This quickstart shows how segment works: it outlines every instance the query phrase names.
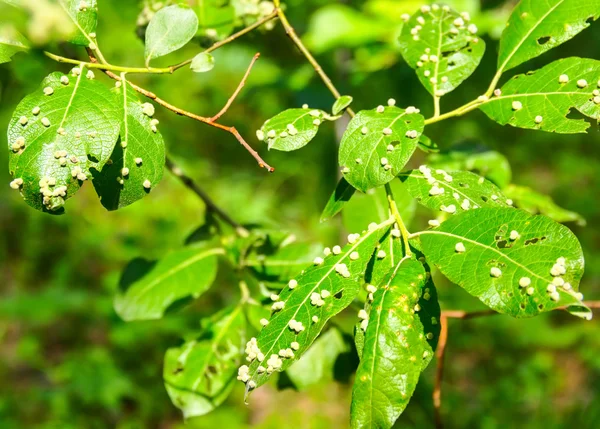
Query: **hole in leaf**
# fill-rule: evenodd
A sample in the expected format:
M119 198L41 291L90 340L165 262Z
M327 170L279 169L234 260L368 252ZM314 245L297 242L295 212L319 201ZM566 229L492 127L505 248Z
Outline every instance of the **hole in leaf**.
M585 22L589 25L590 24L594 21L594 16L591 16L587 18Z
M530 239L526 240L524 243L525 247L526 246L533 244L536 244L546 239L548 237L543 236L541 237L537 237Z
M173 375L176 375L180 373L184 370L184 367L179 367L175 368L172 372Z
M544 45L545 44L552 39L551 38L550 36L545 36L537 39L537 43L540 45Z
M539 304L538 307L539 310L543 310L544 306L543 304Z
M99 162L97 158L93 155L89 154L87 154L87 157L90 162L98 163Z
M448 61L448 65L450 68L455 67L456 63L454 62L456 61L450 60Z
M337 299L341 299L343 295L343 290L339 292L334 295L334 298Z
M485 196L481 196L481 198L483 202L487 202L488 200L489 199Z
M520 306L521 309L524 310L525 310L526 306L525 303L521 303Z
M459 183L459 186L463 188L469 188L469 185L466 183L461 183L463 182Z
M498 241L497 244L498 248L503 249L505 249L513 247L514 243L506 240L500 240L502 241Z

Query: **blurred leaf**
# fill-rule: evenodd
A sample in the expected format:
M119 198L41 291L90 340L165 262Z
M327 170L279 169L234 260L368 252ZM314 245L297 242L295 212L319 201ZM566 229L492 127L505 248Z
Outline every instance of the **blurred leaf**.
M550 196L539 193L528 187L511 184L503 190L506 195L514 200L516 206L533 214L540 213L560 223L571 222L575 222L583 227L586 223L585 219L579 214L575 212L567 210L557 205Z
M418 145L417 147L421 150L426 153L435 153L439 152L439 148L437 144L434 142L428 137L423 134L419 137Z
M406 407L416 387L420 375L426 340L424 330L419 318L415 313L415 306L423 292L425 281L425 270L419 262L413 259L402 259L390 272L387 281L379 287L375 293L373 302L369 309L362 356L356 375L353 389L351 411L351 427L356 428L372 427L383 428L391 428L396 420Z
M208 289L214 280L217 272L217 255L225 254L222 248L187 248L172 252L160 260L142 275L137 275L133 282L123 278L121 282L121 291L115 298L114 304L115 310L122 319L126 321L160 319L171 305L190 296L197 298ZM127 268L125 272L133 270L140 263L138 259L131 262L136 265Z
M163 373L166 389L174 405L182 410L185 418L204 415L220 405L229 395L234 385L237 369L241 362L242 357L239 346L246 341L246 322L241 305L223 310L213 317L196 340L186 342L179 347L168 349L166 353Z
M219 0L201 0L196 2L194 8L199 19L198 34L213 39L221 40L231 34L233 30L236 16L235 8L227 2Z
M185 45L193 38L197 31L198 27L198 18L192 9L182 5L172 5L159 10L154 16L147 27L145 41L145 54L146 64L149 64L150 60L166 55L181 48Z
M18 52L29 50L29 44L25 37L18 32L17 30L10 26L0 26L0 64L5 63L10 61L12 56Z
M191 63L190 67L194 72L201 73L209 71L214 68L214 57L210 53L202 52L194 57Z
M339 151L339 162L345 179L353 186L363 192L375 187L383 185L394 179L408 161L416 148L419 137L423 131L424 123L423 116L417 113L408 113L404 110L396 107L381 107L377 109L360 111L350 122L341 140Z
M69 39L70 42L77 45L88 46L93 42L93 38L89 35L96 32L97 22L97 15L98 9L97 4L97 0L59 0L60 4L74 24L76 28L75 32Z
M338 183L335 190L330 197L320 217L320 222L326 222L342 210L355 193L355 188L353 187L342 177Z
M317 133L326 113L322 110L305 108L288 109L278 114L264 123L260 131L263 135L258 137L262 140L266 140L269 149L274 149L282 151L291 151L299 149L303 147L311 141Z
M286 370L287 374L296 387L301 391L313 385L319 384L333 379L334 366L339 355L349 352L349 347L339 330L335 328L332 328L317 338L312 345L301 358Z
M284 281L286 282L313 261L316 256L321 253L322 246L306 243L293 243L280 247L272 253L253 253L244 258L243 264L251 269L254 274L260 278L273 281Z
M71 197L82 185L84 180L91 177L91 169L101 170L110 157L118 135L120 118L120 105L115 103L113 94L102 84L92 79L93 73L86 77L83 69L77 75L54 72L45 78L38 90L24 98L17 107L10 121L8 132L10 159L9 167L15 178L22 179L21 193L28 205L40 210L57 212L62 211L65 200Z
M419 12L415 13L403 27L399 40L401 53L408 64L415 70L420 81L430 94L440 96L451 92L472 74L479 64L485 51L485 44L483 40L475 36L478 28L473 24L469 24L468 20L452 9L447 10L443 7L432 8L425 5Z
M591 21L597 19L600 15L600 10L597 0L548 0L540 2L539 0L522 0L515 8L511 15L501 38L498 59L498 70L506 71L567 41L589 26Z
M149 109L148 105L143 105L132 88L128 86L125 92L123 86L114 89L115 103L123 106L120 135L120 144L116 144L111 157L111 163L107 163L101 171L94 174L93 183L102 205L109 210L115 210L129 205L146 196L161 180L163 173L165 161L165 150L163 138L152 121L151 117L144 113L144 108Z
M359 292L359 283L362 279L365 268L382 233L392 222L388 221L370 229L338 252L326 257L324 261L318 261L296 278L291 287L284 288L273 305L273 313L268 323L259 334L257 341L257 348L265 360L253 360L247 371L247 391L252 386L257 387L265 383L274 371L283 371L303 355L319 334L328 320L348 306Z
M569 306L568 311L581 313L580 316L589 317L591 312L583 307L577 295L579 281L583 275L584 263L581 247L577 239L569 229L544 216L533 216L524 211L510 208L482 208L464 212L450 218L437 228L419 233L425 256L451 281L457 284L496 311L519 318L528 317L563 306ZM554 289L558 295L557 300L552 299ZM560 258L565 258L565 265L561 264ZM556 283L555 278L564 279Z
M345 109L352 103L353 99L353 97L345 95L337 99L333 105L332 109L332 113L333 115L337 115Z

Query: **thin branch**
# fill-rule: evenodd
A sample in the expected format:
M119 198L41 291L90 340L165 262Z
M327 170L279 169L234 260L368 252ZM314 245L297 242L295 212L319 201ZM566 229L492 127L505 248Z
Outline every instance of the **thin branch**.
M137 73L150 74L171 74L175 70L171 67L162 68L142 67L132 67L112 65L92 61L90 62L81 62L83 61L68 58L45 51L44 50L44 55L57 62L78 65L82 64L86 67L92 69L99 69L104 71L123 72L133 74Z
M224 113L226 113L229 108L244 86L246 81L248 78L253 66L260 55L260 53L256 53L250 63L243 77L238 86L225 105L216 115L210 118L210 121L213 122L220 118Z

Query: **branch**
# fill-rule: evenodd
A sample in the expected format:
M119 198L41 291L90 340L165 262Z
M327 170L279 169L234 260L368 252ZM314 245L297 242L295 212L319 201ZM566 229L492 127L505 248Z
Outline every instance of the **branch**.
M444 360L448 336L448 319L459 319L464 320L497 315L501 314L491 310L485 310L472 312L468 312L460 310L446 310L441 312L440 323L441 329L436 352L437 361L433 395L435 427L438 429L442 429L444 426L441 413L441 389L444 371ZM589 301L582 303L591 309L600 309L600 301ZM557 308L554 310L565 310L567 306Z

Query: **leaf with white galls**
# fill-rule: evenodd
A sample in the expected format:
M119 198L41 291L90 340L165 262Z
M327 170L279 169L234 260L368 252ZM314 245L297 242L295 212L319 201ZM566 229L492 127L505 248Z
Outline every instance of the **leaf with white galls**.
M505 197L497 186L484 178L473 173L464 171L457 171L447 172L441 169L434 169L423 165L419 169L402 173L398 176L405 184L410 194L421 204L433 210L440 210L449 214L453 214L482 207L506 207L513 203Z
M572 119L568 117L573 107L584 115L596 120L600 119L600 61L589 59L572 57L555 61L536 71L515 76L502 86L493 97L483 103L479 108L493 120L503 125L561 133L584 133L591 124L583 119Z
M282 151L291 151L299 149L303 147L313 139L317 133L320 125L327 117L326 112L316 109L311 109L306 106L302 108L295 108L286 110L278 114L265 122L257 134L258 139L267 143L269 149L274 149Z
M97 4L97 0L59 0L60 4L74 24L75 29L74 34L70 37L69 41L74 44L94 48L95 41L93 36L96 31L98 10Z
M373 253L375 246L386 229L392 224L392 219L380 224L372 224L367 232L351 236L350 242L343 249L339 246L326 250L324 257L315 258L313 265L295 278L290 280L285 288L277 295L273 296L272 315L251 348L248 357L251 361L243 376L247 392L265 383L274 372L285 370L296 360L302 356L317 337L329 319L347 307L358 294L366 266Z
M406 407L416 387L424 361L428 356L427 339L430 333L425 332L418 314L418 303L426 282L426 273L422 264L414 259L403 258L389 273L386 280L376 291L368 312L363 312L358 315L363 321L365 333L363 351L353 387L351 413L351 427L356 428L372 427L383 428L390 428Z
M352 103L353 99L353 97L346 95L344 95L337 99L336 100L333 105L332 110L332 114L335 115L339 114L341 112L345 109Z
M119 133L120 123L120 109L109 89L93 79L93 73L74 68L73 73L66 75L56 72L46 77L39 88L21 101L14 112L8 127L9 168L15 179L21 182L18 188L28 204L37 209L57 213L62 211L65 200L73 196L86 180L92 177L91 169L100 170L109 160Z
M514 9L501 36L498 58L498 68L502 71L506 71L555 47L569 40L589 26L591 22L600 16L600 9L597 0L522 0Z
M418 233L427 260L432 263L451 281L457 284L496 311L520 318L534 316L542 312L566 306L568 311L580 317L591 318L591 312L582 303L583 296L578 291L578 285L584 271L584 261L581 247L577 239L569 229L544 216L534 216L524 211L510 208L483 208L464 212L451 217L437 228Z
M198 18L195 12L187 6L181 5L172 5L160 9L154 16L147 27L145 39L145 52L146 66L151 60L168 54L179 49L185 45L193 38L197 31L198 27Z
M165 355L163 375L166 389L174 405L181 409L185 418L200 416L208 413L221 404L229 395L235 384L235 379L238 369L243 357L240 351L240 345L246 341L247 324L242 306L224 309L204 323L204 328L195 340L188 341L178 347L168 349Z
M196 55L192 60L190 67L193 72L200 73L207 72L213 69L215 61L213 56L209 53L203 52Z
M26 38L12 27L3 25L0 29L0 64L11 61L13 55L19 52L29 50L29 43Z
M115 104L121 106L121 123L120 138L113 151L110 160L101 171L93 173L93 184L103 206L109 210L115 210L131 204L149 194L162 178L165 162L165 149L163 139L157 128L158 122L146 113L153 113L154 107L150 109L145 103L141 103L134 90L127 84L127 91L122 84L113 90L115 98Z
M475 24L470 23L470 15L466 11L460 14L446 6L433 8L429 6L424 6L418 11L404 24L399 40L401 53L409 65L415 70L420 81L431 94L439 97L451 92L472 74L479 64L485 50L485 44L483 40L476 36L477 28Z
M383 185L391 181L402 169L415 151L420 136L424 126L424 119L413 106L405 110L394 106L380 106L376 109L360 111L350 122L341 140L339 151L339 162L343 176L351 185L363 192L375 187Z

